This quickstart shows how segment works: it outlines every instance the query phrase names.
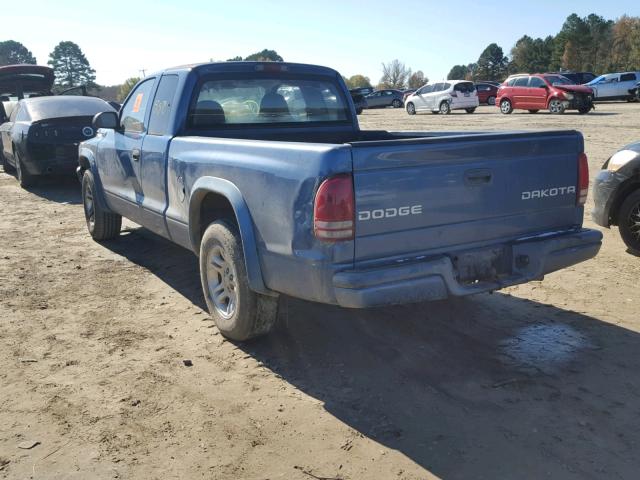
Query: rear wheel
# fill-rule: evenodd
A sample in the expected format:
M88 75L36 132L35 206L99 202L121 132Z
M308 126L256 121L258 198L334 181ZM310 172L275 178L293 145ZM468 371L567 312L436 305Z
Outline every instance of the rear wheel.
M563 103L559 100L554 98L549 103L549 109L550 113L555 114L563 114L565 111L565 107Z
M410 115L415 115L416 113L415 107L413 103L408 103L406 107L407 113Z
M394 99L392 103L392 107L394 108L398 108L402 107L402 102L398 99Z
M36 184L37 180L36 176L29 173L24 164L17 150L14 149L14 155L16 167L16 176L22 188L27 188Z
M621 205L618 217L618 223L620 234L627 247L636 254L640 254L640 190L637 190L630 194Z
M476 108L468 108L464 110L469 114L473 114L475 112Z
M536 114L540 111L537 109L529 109L529 111L528 109L529 113L534 114Z
M507 99L503 99L500 103L500 109L501 113L506 114L511 114L513 111L513 107L511 101Z
M12 173L15 171L14 167L10 165L7 159L2 152L1 150L0 152L0 160L2 161L2 165L5 173Z
M115 238L119 235L121 228L122 217L114 213L104 211L96 197L96 190L94 178L90 170L86 170L83 175L82 184L82 192L84 211L88 230L94 240L99 241Z
M451 110L449 102L445 101L442 101L440 104L439 109L439 113L442 114L450 114L451 112Z
M268 333L272 328L277 318L277 298L259 294L251 290L249 286L241 240L236 228L229 221L216 221L207 228L203 236L200 248L200 271L202 287L209 311L219 330L224 336L237 341L244 341Z
M583 107L585 108L581 108L577 111L582 115L587 114L590 112L591 108L589 107Z
M495 96L491 96L487 98L487 105L494 106L495 106L496 97Z

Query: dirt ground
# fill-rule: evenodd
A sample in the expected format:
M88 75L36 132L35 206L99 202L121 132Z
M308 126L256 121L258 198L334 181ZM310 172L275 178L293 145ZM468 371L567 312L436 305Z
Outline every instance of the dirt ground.
M636 479L640 470L640 317L637 306L640 259L627 253L616 230L605 231L604 246L596 259L548 276L544 281L465 299L355 312L283 297L277 330L266 339L238 346L224 340L206 316L195 256L130 223L119 240L98 245L86 233L77 181L50 182L30 191L21 190L12 176L0 174L0 478L13 479L345 479ZM474 114L408 116L401 110L372 110L361 116L362 128L401 130L494 130L574 128L584 132L592 179L605 159L623 144L640 139L640 104L610 103L585 116L517 113L503 117L496 108L482 107ZM586 226L594 227L587 211Z

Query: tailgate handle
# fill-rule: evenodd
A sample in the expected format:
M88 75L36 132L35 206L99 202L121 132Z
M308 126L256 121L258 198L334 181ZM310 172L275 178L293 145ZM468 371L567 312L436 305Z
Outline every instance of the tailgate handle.
M474 170L470 170L465 172L465 184L471 186L475 186L491 184L492 178L492 172L488 169L478 169Z

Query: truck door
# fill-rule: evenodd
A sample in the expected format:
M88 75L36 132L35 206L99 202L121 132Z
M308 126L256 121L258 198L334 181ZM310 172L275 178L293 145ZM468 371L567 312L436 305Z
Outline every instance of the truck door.
M168 236L168 232L164 218L164 214L167 204L166 200L167 159L169 143L172 137L171 120L174 109L176 92L179 79L178 75L168 75L164 74L161 78L150 108L150 114L147 133L143 141L140 163L140 173L142 188L141 206L144 226L161 235Z
M152 93L156 78L149 78L136 86L134 90L128 97L120 112L120 124L117 130L109 130L99 147L99 155L101 160L98 164L98 168L103 187L109 203L120 213L136 222L141 222L140 207L143 196L141 181L140 161L143 142L146 135L150 102L149 98Z

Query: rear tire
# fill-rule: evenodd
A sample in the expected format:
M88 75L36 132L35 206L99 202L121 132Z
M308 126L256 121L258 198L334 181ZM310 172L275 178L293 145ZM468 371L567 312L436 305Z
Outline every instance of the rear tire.
M415 105L411 102L407 104L406 109L408 114L410 115L414 115L416 114Z
M96 199L96 190L94 178L90 170L86 170L83 175L82 184L82 192L84 211L88 230L94 240L99 241L112 239L118 236L121 229L122 217L117 214L105 211L100 205L101 202Z
M14 155L16 166L16 177L21 187L26 189L27 188L33 186L37 183L37 176L30 174L25 167L19 154L14 147Z
M587 108L582 108L578 110L579 114L584 115L584 114L588 114L591 110L591 108L589 107Z
M3 168L5 173L10 174L14 173L15 172L15 168L9 164L8 160L7 159L1 151L0 152L0 160L1 158Z
M439 113L442 114L447 115L451 113L451 110L449 102L445 101L442 101L439 106Z
M268 333L275 324L277 317L278 298L259 294L250 290L240 235L230 222L222 220L213 223L207 228L203 236L200 248L200 275L204 295L210 313L222 335L235 341L245 341Z
M467 112L465 113L472 114L475 112L476 108L468 108L464 110Z
M625 199L620 208L618 216L618 223L619 231L623 241L632 252L636 254L640 254L640 190L636 190Z
M496 97L495 96L491 96L487 98L487 105L491 106L495 106Z
M400 100L396 99L394 99L392 103L392 107L395 108L401 108L402 106L402 102Z
M539 109L529 109L529 111L528 109L529 113L533 114L537 114L539 111Z
M507 99L503 99L500 103L500 109L501 113L506 114L511 114L513 111L513 107L511 101Z

